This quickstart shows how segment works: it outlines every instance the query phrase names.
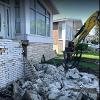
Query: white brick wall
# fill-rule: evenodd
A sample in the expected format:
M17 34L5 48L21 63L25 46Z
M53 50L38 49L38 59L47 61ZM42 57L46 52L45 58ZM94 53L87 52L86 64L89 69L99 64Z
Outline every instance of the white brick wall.
M16 41L5 39L0 39L0 88L4 87L11 82L18 79L18 78L22 78L23 74L23 62L22 49L20 41Z
M22 47L21 42L19 41L10 40L6 39L0 39L0 88L5 87L6 85L11 83L11 82L21 78L23 78L24 72L25 71L24 67L25 67L23 62ZM54 51L53 50L52 44L42 43L29 43L29 45L27 47L27 56L28 60L33 62L34 64L37 63L41 62L41 58L43 54L44 55L46 60L48 60L55 57L56 56ZM28 66L27 72L28 70L30 66Z
M56 55L54 51L53 50L53 44L47 43L30 43L27 48L27 56L28 60L32 60L34 63L38 63L42 61L41 60L42 55L44 55L46 60L48 60L54 58Z

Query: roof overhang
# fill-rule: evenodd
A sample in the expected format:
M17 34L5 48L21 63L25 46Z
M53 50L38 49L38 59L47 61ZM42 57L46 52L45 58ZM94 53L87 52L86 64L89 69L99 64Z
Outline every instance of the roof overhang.
M51 0L44 0L48 7L50 7L51 11L52 11L53 15L59 14L59 12Z

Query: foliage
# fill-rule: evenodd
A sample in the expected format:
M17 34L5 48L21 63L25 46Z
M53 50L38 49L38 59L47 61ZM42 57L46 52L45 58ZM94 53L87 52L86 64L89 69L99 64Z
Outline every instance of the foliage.
M100 43L99 36L100 29L98 24L97 26L96 24L95 29L95 34L93 38L93 40L91 40L92 45L93 44L97 44Z
M91 40L92 45L93 44L96 44L97 46L98 43L96 39L95 39Z
M76 50L81 50L82 48L82 51L86 51L88 47L88 44L84 43L81 43L77 46Z

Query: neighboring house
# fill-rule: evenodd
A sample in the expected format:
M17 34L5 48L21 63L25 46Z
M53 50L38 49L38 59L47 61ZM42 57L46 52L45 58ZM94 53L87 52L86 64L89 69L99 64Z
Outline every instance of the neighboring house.
M51 1L52 0L0 0L0 88L5 87L5 86L13 81L20 79L18 78L23 78L23 75L26 75L26 70L29 71L27 74L31 74L32 73L28 70L30 69L31 71L29 64L27 69L25 66L26 63L23 61L23 56L26 56L28 60L29 61L33 63L37 63L41 62L41 60L45 55L45 60L48 60L54 57L55 55L54 51L53 50L53 38L51 32L52 34L53 24L53 15L58 13L57 9L55 7ZM23 51L24 49L24 53Z
M40 61L42 55L45 55L47 59L48 60L51 55L50 53L52 50L53 46L53 42L52 33L51 35L53 25L52 24L52 17L53 15L58 13L58 12L55 7L51 1L52 0L0 0L0 38L12 39L19 40L28 40L29 44L28 42L27 51L27 57L33 59L34 57L34 61ZM51 56L50 58L52 58Z
M77 19L73 19L65 18L66 19L62 19L54 20L53 23L53 31L54 45L54 51L55 49L57 53L60 53L65 50L65 45L67 45L68 41L72 41L72 40L77 32L79 31L82 26L82 21Z

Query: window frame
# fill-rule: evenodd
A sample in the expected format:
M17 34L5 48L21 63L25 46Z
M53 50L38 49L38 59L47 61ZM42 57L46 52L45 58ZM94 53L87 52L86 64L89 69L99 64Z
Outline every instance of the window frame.
M35 31L36 33L34 35L37 35L38 36L39 35L40 36L50 37L51 36L51 15L50 13L47 9L39 0L34 0L34 7L33 8L30 1L30 10L34 10L35 11ZM44 33L45 35L42 34L41 35L37 33L37 14L40 14L40 15L45 17L45 30L44 31L46 32ZM36 5L37 3L40 4L41 7L43 7L44 10L45 10L45 14L42 13L38 10ZM47 27L47 20L46 20L47 18L49 19L49 35L48 36L47 29L48 27ZM30 35L32 32L30 31ZM48 12L49 16L47 15ZM31 27L31 24L30 24L30 27ZM30 18L32 17L30 16ZM31 22L31 20L30 21ZM30 0L31 1L31 0ZM31 15L31 14L30 14ZM31 28L30 29L31 29Z

